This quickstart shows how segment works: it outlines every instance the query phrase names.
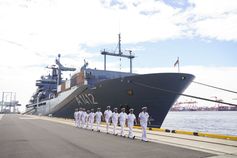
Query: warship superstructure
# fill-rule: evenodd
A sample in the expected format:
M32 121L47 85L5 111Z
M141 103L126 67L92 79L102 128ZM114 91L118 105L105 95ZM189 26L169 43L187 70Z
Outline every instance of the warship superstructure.
M74 109L81 107L88 109L94 108L95 109L99 107L104 111L107 106L111 106L112 109L116 107L120 110L123 106L127 111L131 108L133 108L136 115L140 112L142 106L147 106L150 117L150 122L149 126L154 127L160 127L167 114L171 107L182 93L188 86L194 78L193 74L179 73L164 73L138 74L132 73L132 61L135 57L130 50L128 54L123 53L121 50L120 34L119 33L118 53L112 53L104 50L100 52L104 57L104 70L100 70L88 68L88 64L86 61L80 69L80 71L71 76L71 78L67 80L63 80L61 76L63 71L74 71L77 69L63 66L60 61L60 54L56 60L56 65L47 68L52 69L52 73L47 76L40 77L42 78L36 81L37 90L26 107L27 109L26 113L38 115L51 115L55 117L60 117L73 118ZM128 58L130 61L130 72L110 71L106 70L106 56L111 56Z

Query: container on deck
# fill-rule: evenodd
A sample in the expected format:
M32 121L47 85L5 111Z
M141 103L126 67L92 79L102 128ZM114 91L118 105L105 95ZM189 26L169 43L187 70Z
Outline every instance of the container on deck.
M61 92L61 85L58 85L57 88L57 93Z
M61 91L65 91L66 87L65 89L65 82L64 82L62 83L61 84Z
M71 81L71 88L73 86L80 85L84 85L84 72L80 72L72 76Z
M71 80L66 80L65 85L65 89L67 89L65 90L70 89L71 85Z

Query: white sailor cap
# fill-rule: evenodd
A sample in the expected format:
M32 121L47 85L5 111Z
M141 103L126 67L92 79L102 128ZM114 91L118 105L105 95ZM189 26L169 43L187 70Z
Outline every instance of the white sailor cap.
M129 111L133 111L135 110L131 108L130 110L129 108Z
M107 106L107 108L110 108L110 106Z
M114 108L114 110L117 110L117 108Z
M142 106L142 110L146 109L148 108L144 106L143 108Z

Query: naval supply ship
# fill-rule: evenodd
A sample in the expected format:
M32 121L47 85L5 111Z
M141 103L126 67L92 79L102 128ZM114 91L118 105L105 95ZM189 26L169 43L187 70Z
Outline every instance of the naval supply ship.
M73 118L73 115L76 108L97 109L99 106L103 112L107 106L111 106L111 109L117 107L118 109L125 108L127 112L132 107L137 117L143 106L147 106L150 116L149 127L161 127L162 124L169 110L182 93L187 88L194 78L194 75L185 73L164 73L138 74L132 73L132 61L135 57L130 50L128 54L123 53L121 50L120 34L119 33L118 53L114 52L112 53L105 50L101 51L101 53L104 57L104 70L100 70L88 68L88 63L84 61L84 65L67 80L63 80L61 76L63 71L74 71L77 69L63 66L60 61L60 53L56 59L56 64L46 68L52 69L52 73L46 76L42 76L41 79L36 81L37 90L30 99L30 103L26 105L26 111L25 113L37 115L48 115L56 117ZM123 72L106 70L106 56L111 56L127 58L130 60L130 72Z

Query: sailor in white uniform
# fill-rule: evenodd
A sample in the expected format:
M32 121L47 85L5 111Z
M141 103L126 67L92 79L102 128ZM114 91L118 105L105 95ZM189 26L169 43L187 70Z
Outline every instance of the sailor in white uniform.
M142 111L139 115L140 124L142 128L142 141L146 141L147 143L147 138L146 133L147 125L149 117L149 114L147 112L147 107L143 107L142 110Z
M89 128L89 118L90 110L87 110L86 115L86 120L85 118L86 122L86 128Z
M81 127L82 123L81 117L82 115L82 111L83 113L82 108L79 108L79 110L77 114L77 122L79 129Z
M128 137L134 139L135 137L133 133L133 129L134 123L134 121L136 125L137 124L136 117L133 112L135 110L133 109L128 110L131 112L128 114L127 125L128 123L129 132Z
M96 123L96 129L99 133L100 131L100 125L103 113L102 115L102 111L101 113L100 108L97 108L97 112L95 113Z
M107 110L104 111L104 116L106 124L106 131L108 135L109 132L109 126L112 114L112 111L110 110L110 106L107 106Z
M78 117L77 119L78 112L78 108L76 108L74 114L75 127L78 127Z
M125 108L122 108L120 113L119 116L119 121L121 128L121 134L120 132L121 136L125 136L124 133L124 129L127 119L127 114L125 112Z
M114 108L114 112L112 114L112 118L113 130L113 134L116 135L117 135L116 130L118 123L118 117L119 115L117 111L117 108Z
M86 127L86 118L87 114L84 107L81 115L81 120L82 126L81 124L82 128L84 128Z
M91 109L91 111L89 115L89 122L90 130L94 131L93 130L94 120L95 116L94 109Z

